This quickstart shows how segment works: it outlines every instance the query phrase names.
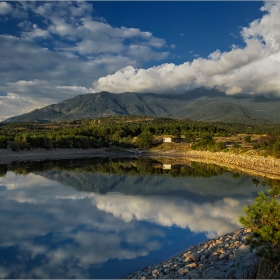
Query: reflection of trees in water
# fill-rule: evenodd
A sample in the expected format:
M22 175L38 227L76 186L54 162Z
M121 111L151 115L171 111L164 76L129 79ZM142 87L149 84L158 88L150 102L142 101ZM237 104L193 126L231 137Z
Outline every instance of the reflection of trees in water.
M7 165L0 165L0 177L4 177L6 174L8 170Z
M6 165L0 165L0 176L5 176L7 171L11 171L19 175L26 175L33 172L42 172L50 170L67 171L75 171L89 173L100 173L132 175L169 175L173 177L208 177L220 175L227 171L227 169L218 165L195 162L192 162L191 165L183 164L175 164L169 169L163 169L163 164L155 159L148 158L128 159L97 158L93 159L75 159L44 161L40 162L16 163L8 166Z
M19 175L26 175L35 172L43 172L52 170L63 171L74 171L84 173L93 173L122 175L159 175L177 177L209 177L221 175L225 172L228 172L228 169L214 164L209 164L197 162L191 162L191 164L174 164L168 169L163 169L163 164L155 159L147 158L95 158L91 159L75 159L53 160L48 160L40 162L14 163L10 165L0 165L0 177L3 177L9 170ZM265 186L280 185L280 180L266 178L262 178L253 178L252 181L256 186L260 185ZM237 180L241 175L238 173L233 173L232 177Z

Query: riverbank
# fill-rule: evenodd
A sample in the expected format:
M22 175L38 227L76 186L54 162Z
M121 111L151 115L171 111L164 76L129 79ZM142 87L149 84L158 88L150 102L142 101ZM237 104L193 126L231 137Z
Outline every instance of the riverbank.
M206 151L189 151L186 153L186 157L191 158L196 161L208 163L212 163L222 165L234 171L239 170L246 173L254 175L267 176L273 179L280 179L280 159L269 157L258 156L256 155L236 154L221 152L217 152L215 153Z
M144 268L140 271L131 274L126 277L128 279L203 279L232 279L257 278L258 268L260 259L256 254L256 248L254 250L245 244L246 237L252 233L249 229L242 228L234 232L226 234L222 236L191 247L171 258L160 263Z
M189 161L195 161L215 164L226 167L230 170L235 171L241 171L251 175L267 177L280 180L280 159L269 157L265 157L256 155L242 154L237 154L226 152L218 152L198 151L194 151L190 150L182 152L171 151L167 151L159 153L156 150L152 151L152 156L156 158L159 157L183 157Z

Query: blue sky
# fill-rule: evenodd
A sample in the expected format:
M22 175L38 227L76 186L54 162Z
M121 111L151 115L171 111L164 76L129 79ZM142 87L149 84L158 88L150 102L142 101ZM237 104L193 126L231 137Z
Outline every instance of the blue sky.
M196 87L216 87L230 94L248 93L253 94L280 94L280 2L242 1L244 2L222 1L136 2L68 2L64 1L54 2L37 1L29 2L8 2L0 1L0 8L0 120L73 97L80 94L105 90L117 93L128 91L134 92L181 93Z

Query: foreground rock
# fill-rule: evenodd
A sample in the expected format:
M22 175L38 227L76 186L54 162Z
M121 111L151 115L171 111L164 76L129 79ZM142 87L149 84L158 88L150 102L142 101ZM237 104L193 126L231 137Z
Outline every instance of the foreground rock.
M230 279L255 278L257 269L260 259L256 254L256 249L252 250L249 246L245 245L245 241L248 235L251 234L249 229L240 229L235 232L226 234L216 239L212 239L200 244L191 247L187 250L165 261L143 269L130 275L125 278L132 279L150 279L154 278L167 279Z

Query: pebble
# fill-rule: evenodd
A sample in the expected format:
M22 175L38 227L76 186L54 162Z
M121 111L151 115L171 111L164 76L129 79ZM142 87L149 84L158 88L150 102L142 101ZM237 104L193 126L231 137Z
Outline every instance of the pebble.
M130 279L172 279L176 278L193 279L240 279L245 277L253 272L260 260L256 253L256 249L252 249L248 246L245 243L247 236L251 234L250 229L242 228L233 233L229 233L215 239L212 239L200 244L193 246L171 258L167 260L144 269L129 275L125 278Z

